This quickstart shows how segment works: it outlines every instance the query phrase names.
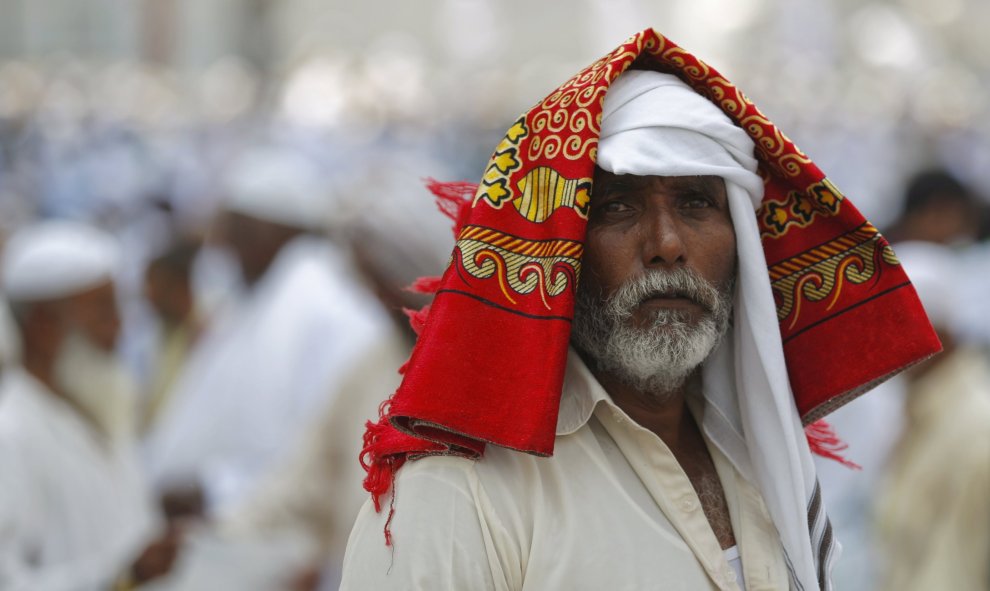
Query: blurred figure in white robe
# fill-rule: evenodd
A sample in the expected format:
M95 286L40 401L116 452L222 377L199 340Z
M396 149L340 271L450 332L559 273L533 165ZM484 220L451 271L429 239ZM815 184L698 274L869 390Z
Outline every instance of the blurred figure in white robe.
M4 247L1 288L10 305L19 344L18 359L5 365L0 381L0 587L6 591L100 591L140 570L139 579L152 578L159 570L150 563L169 564L168 542L153 540L159 532L151 499L140 474L133 444L133 388L115 354L120 322L112 277L120 253L114 239L93 228L72 222L52 221L32 225L14 234Z
M364 422L376 416L382 394L399 382L394 363L407 353L406 345L377 298L362 284L345 251L328 240L321 231L333 212L326 185L311 165L297 156L268 150L249 153L233 164L225 183L226 198L220 237L237 259L245 286L208 323L175 381L175 387L145 443L149 475L168 508L196 506L201 500L206 517L221 524L193 538L169 589L191 589L211 584L240 589L269 588L261 580L337 562L354 516L364 496L358 459ZM272 552L270 573L257 560L257 544L277 539L283 548L299 545L299 553Z
M951 249L931 242L913 241L893 245L906 270L944 347L942 353L907 372L903 428L886 465L876 501L877 546L881 559L880 577L873 589L888 591L917 591L933 589L951 589L955 591L985 591L990 583L990 393L990 367L986 351L963 342L952 328L960 307L958 303L958 259Z

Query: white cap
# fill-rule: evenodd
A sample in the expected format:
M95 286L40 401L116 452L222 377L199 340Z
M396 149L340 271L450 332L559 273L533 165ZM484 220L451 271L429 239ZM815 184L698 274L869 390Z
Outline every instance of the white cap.
M297 155L273 149L258 149L249 152L238 158L228 169L224 179L225 205L228 210L268 221L305 229L316 229L324 227L329 217L329 189L312 162Z
M5 245L0 273L3 293L10 302L47 300L70 296L98 286L112 279L121 255L119 245L113 237L95 228L81 223L68 221L45 221L17 231Z

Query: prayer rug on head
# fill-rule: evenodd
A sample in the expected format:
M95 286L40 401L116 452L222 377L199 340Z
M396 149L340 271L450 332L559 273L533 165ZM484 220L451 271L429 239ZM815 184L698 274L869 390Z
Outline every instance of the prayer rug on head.
M376 500L388 490L395 472L407 458L437 453L478 457L488 443L538 455L552 454L577 282L579 278L604 97L612 81L630 67L672 73L715 104L754 140L765 196L755 213L761 233L794 401L804 424L810 424L894 373L937 352L940 346L914 291L888 243L794 143L770 122L737 88L709 66L653 30L647 28L570 79L513 123L493 154L478 186L459 209L456 201L470 185L435 186L456 224L456 243L444 276L428 286L436 295L428 311L416 316L422 330L398 391L383 405L380 423L369 424L362 461L369 472L366 486Z

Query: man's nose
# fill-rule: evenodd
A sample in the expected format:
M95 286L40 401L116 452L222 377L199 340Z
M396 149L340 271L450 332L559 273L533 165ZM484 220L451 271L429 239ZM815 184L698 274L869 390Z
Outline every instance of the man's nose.
M643 262L645 267L670 267L682 264L686 261L686 246L683 233L684 229L678 221L675 214L665 209L660 211L651 212L645 224L645 233L643 241Z

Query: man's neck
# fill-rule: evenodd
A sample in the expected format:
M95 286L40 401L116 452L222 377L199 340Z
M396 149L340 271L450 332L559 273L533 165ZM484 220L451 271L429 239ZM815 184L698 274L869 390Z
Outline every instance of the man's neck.
M687 383L674 390L663 392L645 392L627 384L611 373L605 372L594 372L598 380L617 406L625 412L633 421L657 435L672 449L681 447L687 431L695 428L686 403Z

